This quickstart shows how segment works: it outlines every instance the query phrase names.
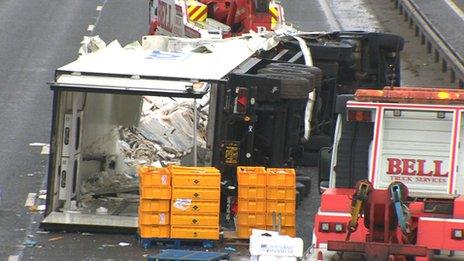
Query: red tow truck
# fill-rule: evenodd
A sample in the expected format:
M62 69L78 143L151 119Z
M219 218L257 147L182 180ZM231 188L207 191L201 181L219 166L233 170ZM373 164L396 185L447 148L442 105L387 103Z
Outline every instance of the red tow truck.
M150 25L148 34L152 35L156 34L192 38L220 39L232 36L242 35L251 31L258 32L273 30L285 26L284 12L282 6L273 0L164 0L149 0L149 21Z
M330 150L329 185L322 194L320 207L315 217L311 256L311 260L360 260L360 254L366 260L433 260L444 257L448 260L464 260L464 165L464 151L461 145L464 140L464 91L455 89L400 87L386 87L382 90L358 89L354 95L342 95L338 97L336 108L338 116L333 147Z

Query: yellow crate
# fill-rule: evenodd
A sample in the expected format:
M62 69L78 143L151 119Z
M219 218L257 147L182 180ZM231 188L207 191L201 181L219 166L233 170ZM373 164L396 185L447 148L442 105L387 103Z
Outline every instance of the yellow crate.
M242 198L238 199L238 212L266 212L266 206L267 204L265 200L253 200L241 199Z
M238 189L238 198L241 199L245 199L250 200L254 199L265 200L266 198L266 187L255 187L243 186L239 186Z
M264 230L267 228L264 226L238 226L237 229L237 237L240 238L249 238L252 232L252 229L260 229Z
M290 227L295 226L295 214L281 214L281 226ZM273 213L267 213L266 216L266 225L268 226L272 226L273 224ZM276 224L274 225L277 225L279 221L279 216L277 212L275 215L275 220Z
M153 212L169 212L170 208L171 200L167 199L168 200L158 199L142 199L140 200L139 209L141 211L148 212L152 211Z
M292 237L296 237L296 227L281 227L281 229L280 234L283 235L287 235ZM272 232L273 228L273 227L268 225L267 230L271 230Z
M220 187L221 177L219 173L200 173L202 174L194 173L188 173L176 174L178 173L172 175L172 186L175 187L213 187L218 188Z
M156 186L154 187L148 186L144 186L140 188L140 197L143 199L171 199L171 188L169 187L160 187Z
M272 200L270 199L266 201L266 212L278 212L286 214L295 214L296 208L296 202L294 201L276 200Z
M218 169L214 167L189 167L183 166L169 165L167 168L171 174L176 174L195 173L220 173Z
M179 187L174 187L172 191L172 198L173 200L177 199L181 199L204 200L220 200L220 188L199 188Z
M266 196L267 200L280 200L295 201L296 197L295 193L296 188L271 187L267 187Z
M170 236L170 226L168 225L139 225L138 232L141 238L169 238Z
M266 169L263 167L246 167L240 166L238 167L237 168L237 177L238 185L241 186L266 186Z
M139 211L138 221L140 225L169 225L170 223L170 213L168 212L143 212Z
M267 180L266 182L267 186L274 187L288 187L295 188L296 186L296 177L295 170L291 168L268 168L267 171Z
M192 226L204 226L217 227L219 224L219 215L206 215L198 214L194 215L176 214L172 214L171 217L171 225Z
M220 204L218 200L204 200L198 201L200 200L182 199L173 199L172 202L171 213L176 214L186 214L205 213L218 214L220 210Z
M205 239L218 240L219 238L219 227L202 227L194 226L196 227L182 226L171 226L171 238L184 239Z
M241 212L237 213L237 224L240 226L244 225L245 226L265 226L266 224L266 214L264 213L239 213Z
M170 186L171 182L171 176L169 172L166 168L160 168L148 166L141 166L137 169L140 180L140 186Z

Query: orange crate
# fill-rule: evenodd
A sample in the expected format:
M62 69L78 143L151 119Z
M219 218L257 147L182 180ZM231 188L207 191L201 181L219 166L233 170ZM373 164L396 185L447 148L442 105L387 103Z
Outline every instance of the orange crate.
M295 170L291 168L268 168L267 171L267 180L266 182L267 186L276 187L288 187L295 188L296 186L296 177Z
M190 226L210 226L215 227L219 225L219 215L198 215L200 214L192 215L172 214L171 217L171 224L173 225Z
M184 239L205 239L218 240L219 238L219 227L202 227L194 226L196 227L182 226L171 226L171 238Z
M200 188L178 187L174 187L172 191L172 197L173 199L177 199L208 200L220 200L220 188Z
M209 213L219 214L220 205L218 200L202 200L202 201L187 199L173 199L172 202L171 213L176 214L192 214L200 212L204 214Z
M266 212L266 206L267 204L265 200L252 200L242 199L238 199L238 212Z
M140 188L140 197L143 199L171 199L171 188L169 187L165 187L153 186L155 187L148 186L144 186Z
M140 180L140 186L170 186L171 182L171 179L170 174L168 170L164 168L160 168L148 166L141 166L138 168L138 172Z
M280 233L281 235L285 235L293 237L296 237L296 227L281 227L281 231ZM268 226L267 229L268 230L272 231L273 229L273 227L272 226Z
M267 187L267 189L266 196L268 200L280 200L295 201L296 199L296 189L294 188L290 188L272 187Z
M193 173L220 173L218 169L214 167L190 167L182 166L171 165L167 167L171 174Z
M264 230L267 228L264 226L238 226L237 229L237 237L240 238L249 238L252 232L252 229L260 229Z
M170 216L169 212L140 212L139 210L139 214L138 218L139 224L144 225L169 225L170 223Z
M243 186L239 186L238 189L238 198L243 199L248 199L246 200L255 199L265 200L266 198L266 187L255 187Z
M295 214L281 214L281 226L284 227L291 227L295 226ZM266 225L268 226L272 226L273 224L273 213L267 213L266 216ZM277 213L276 212L275 217L276 227L279 220L279 213Z
M266 224L266 214L264 213L240 213L240 211L237 215L237 224L240 226L244 225L247 226L265 226Z
M139 225L138 231L141 238L169 238L170 236L170 226L168 225Z
M279 212L285 214L295 214L296 208L296 203L295 201L275 200L267 200L266 205L266 212Z
M241 166L237 167L237 175L238 185L241 186L265 186L266 184L266 169L263 167L246 167Z
M175 187L213 187L220 188L221 177L219 173L194 173L188 172L190 173L183 173L179 174L175 172L172 177L172 186Z
M140 201L139 210L143 212L151 212L149 211L156 212L169 212L170 208L171 201L168 199L169 200L157 199L141 199Z

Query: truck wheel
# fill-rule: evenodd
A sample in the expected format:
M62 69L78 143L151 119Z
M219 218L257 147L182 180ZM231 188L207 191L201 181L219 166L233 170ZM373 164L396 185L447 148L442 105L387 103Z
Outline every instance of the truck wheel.
M283 99L301 99L305 100L308 99L308 95L313 89L308 80L305 78L296 75L274 74L267 73L263 74L258 74L258 76L266 77L266 78L278 80L280 81L280 97Z
M307 71L303 70L296 69L282 68L263 68L259 70L258 71L259 74L269 74L288 75L302 77L308 80L310 84L311 88L311 92L314 88L315 84L315 76L311 73Z
M315 79L314 86L317 89L321 87L323 74L322 70L320 68L313 66L309 66L301 64L287 63L271 63L266 66L266 69L286 69L299 70L303 71L308 72L314 75Z

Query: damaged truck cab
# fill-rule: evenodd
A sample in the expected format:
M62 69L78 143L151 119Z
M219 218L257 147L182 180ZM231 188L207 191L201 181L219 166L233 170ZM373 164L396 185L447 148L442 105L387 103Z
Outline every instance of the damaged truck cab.
M45 216L41 226L46 229L78 229L134 232L137 228L138 186L137 166L143 164L163 165L170 164L213 166L221 170L222 182L221 210L226 220L230 222L236 189L235 169L239 165L261 165L271 167L295 166L310 152L318 152L320 145L309 143L319 136L331 140L336 120L334 116L335 95L354 92L358 86L369 88L386 84L389 79L399 82L399 56L403 43L401 38L393 35L356 32L312 33L298 35L304 44L292 36L280 36L273 33L260 34L222 40L186 39L158 36L145 36L140 46L123 48L116 43L86 55L56 70L55 79L51 86L54 95L48 180L48 191Z

